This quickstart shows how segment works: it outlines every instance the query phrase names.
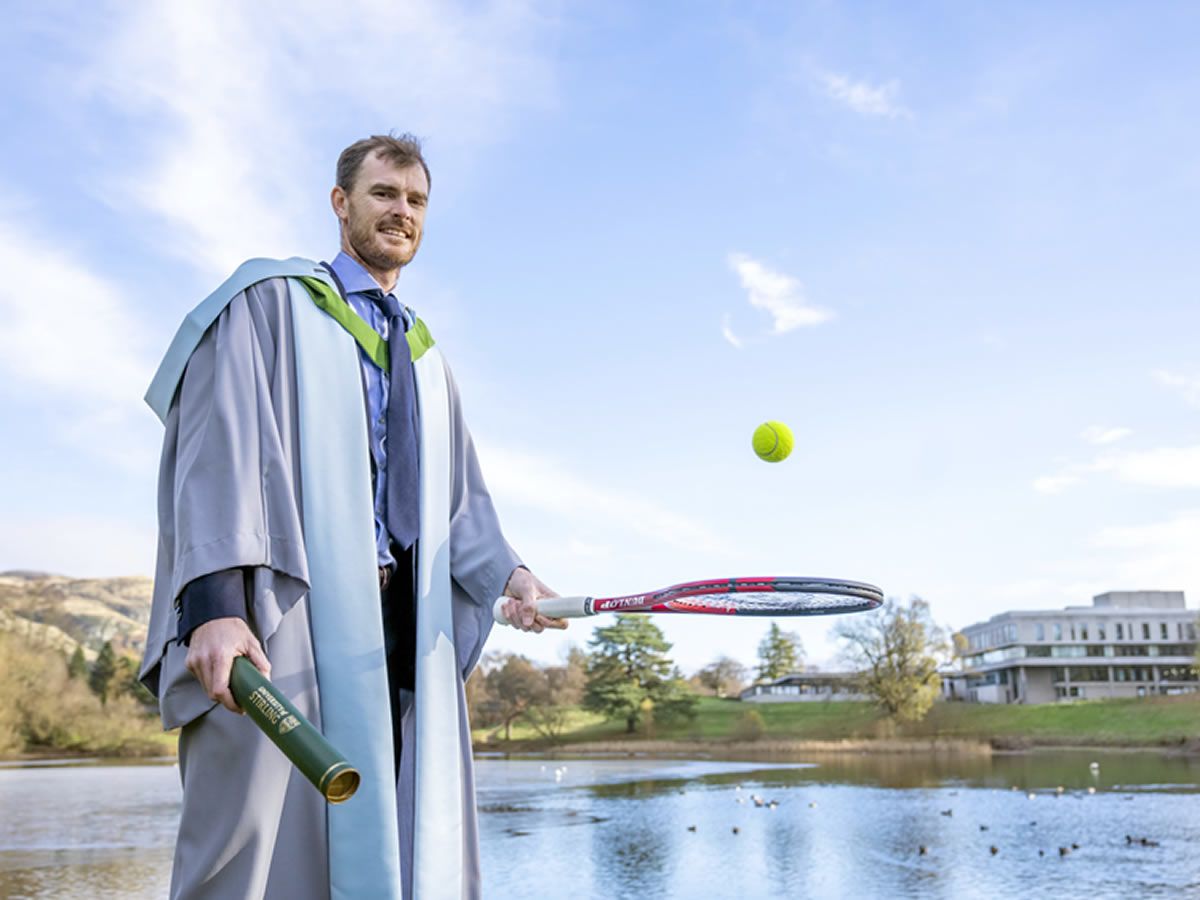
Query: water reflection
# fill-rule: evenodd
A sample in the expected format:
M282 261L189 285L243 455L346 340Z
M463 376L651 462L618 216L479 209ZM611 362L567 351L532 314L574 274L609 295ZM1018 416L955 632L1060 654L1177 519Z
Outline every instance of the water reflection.
M1052 894L1054 899L1200 895L1200 861L1192 850L1200 838L1200 759L1152 753L1066 752L991 756L810 756L783 761L591 760L480 760L477 769L484 873L489 896L512 898L583 898L1006 897ZM174 768L141 766L43 769L0 768L0 897L164 897L179 805L178 775Z

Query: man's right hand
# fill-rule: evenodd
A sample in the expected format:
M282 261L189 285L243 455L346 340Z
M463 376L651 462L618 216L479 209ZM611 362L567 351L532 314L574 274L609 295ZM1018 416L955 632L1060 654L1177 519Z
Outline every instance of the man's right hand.
M258 640L244 620L236 617L225 617L211 620L197 627L191 634L185 665L203 686L208 696L233 712L244 713L233 697L229 687L229 679L234 659L238 656L245 656L268 678L271 666Z

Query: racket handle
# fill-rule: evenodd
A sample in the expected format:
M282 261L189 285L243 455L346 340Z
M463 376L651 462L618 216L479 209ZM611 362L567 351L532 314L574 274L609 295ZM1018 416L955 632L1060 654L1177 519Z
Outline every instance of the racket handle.
M537 604L539 613L553 618L574 618L583 617L591 614L589 608L591 597L575 596L573 597L556 597L538 599ZM497 623L505 625L511 624L503 613L503 606L512 598L502 597L496 600L493 609L494 618Z

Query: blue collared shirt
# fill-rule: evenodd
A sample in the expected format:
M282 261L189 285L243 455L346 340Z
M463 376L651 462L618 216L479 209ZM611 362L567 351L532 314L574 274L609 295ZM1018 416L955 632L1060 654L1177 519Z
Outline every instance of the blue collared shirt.
M374 506L378 561L381 567L393 565L394 561L389 549L389 536L385 525L387 441L387 410L391 376L376 365L360 347L360 360L363 373L368 412L370 448L375 467ZM381 287L360 263L344 252L340 252L330 265L344 289L348 303L357 314L385 339L389 339L388 320L377 305L365 292L381 290ZM406 322L411 326L411 312L405 307Z

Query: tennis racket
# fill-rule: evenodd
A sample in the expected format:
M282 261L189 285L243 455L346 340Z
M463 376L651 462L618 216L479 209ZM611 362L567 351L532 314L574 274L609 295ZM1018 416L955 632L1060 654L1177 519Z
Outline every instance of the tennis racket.
M884 598L879 588L863 583L831 579L791 577L766 577L762 578L732 578L683 583L648 593L606 598L580 596L545 598L538 601L538 613L555 618L576 618L608 613L670 613L753 616L798 616L829 615L868 611L881 606ZM494 604L494 619L501 624L510 624L501 608L511 598L501 597Z

